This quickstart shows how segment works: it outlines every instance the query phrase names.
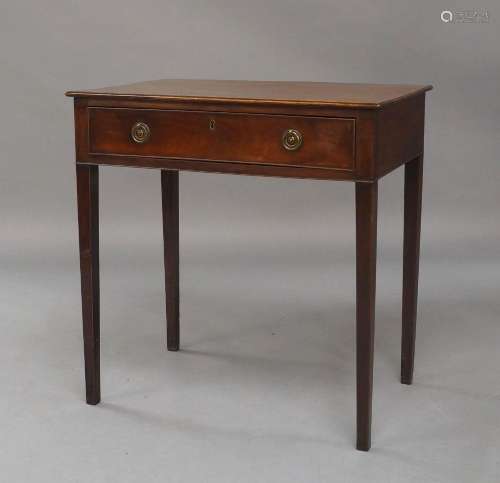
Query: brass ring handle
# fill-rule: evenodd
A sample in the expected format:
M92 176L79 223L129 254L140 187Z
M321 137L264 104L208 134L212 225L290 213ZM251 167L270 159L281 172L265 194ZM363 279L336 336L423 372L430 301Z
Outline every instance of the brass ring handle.
M293 129L288 129L283 133L282 140L283 147L287 150L294 151L300 148L303 142L303 137L299 130Z
M133 141L140 144L146 143L149 140L151 133L149 126L143 122L137 122L132 126L131 131L131 136Z

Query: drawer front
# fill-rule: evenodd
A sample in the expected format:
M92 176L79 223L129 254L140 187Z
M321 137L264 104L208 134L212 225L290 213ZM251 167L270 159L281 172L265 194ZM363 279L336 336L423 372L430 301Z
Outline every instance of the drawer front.
M354 119L299 116L275 115L146 109L102 108L89 108L89 154L97 154L154 157L277 165L316 167L354 171L354 157L355 123Z

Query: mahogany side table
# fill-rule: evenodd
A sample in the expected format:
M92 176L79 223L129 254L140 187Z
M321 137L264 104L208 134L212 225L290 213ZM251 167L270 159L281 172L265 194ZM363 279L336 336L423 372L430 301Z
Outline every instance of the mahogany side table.
M354 181L356 195L356 367L357 389L357 449L367 451L371 445L371 433L376 265L378 179L401 165L405 165L401 382L411 385L413 374L418 281L424 132L425 93L433 87L426 85L394 85L285 82L188 80L175 79L145 82L95 90L66 92L74 99L77 186L86 397L89 405L100 402L100 354L98 165L128 166L161 169L167 330L167 349L173 351L179 350L179 220L178 173L183 170L281 177Z

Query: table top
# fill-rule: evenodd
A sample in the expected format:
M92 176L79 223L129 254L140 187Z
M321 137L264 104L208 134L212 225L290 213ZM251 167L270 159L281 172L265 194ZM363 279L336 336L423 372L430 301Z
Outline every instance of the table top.
M136 100L170 100L232 102L244 104L252 103L273 104L297 104L376 109L393 102L420 94L433 88L429 85L385 84L366 84L310 82L270 81L210 80L178 79L163 79L90 90L74 90L66 92L66 96L93 98L122 98Z

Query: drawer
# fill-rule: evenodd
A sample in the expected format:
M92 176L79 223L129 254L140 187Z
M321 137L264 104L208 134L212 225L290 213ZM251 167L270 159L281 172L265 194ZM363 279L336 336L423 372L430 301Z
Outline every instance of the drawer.
M89 111L89 154L99 154L141 157L155 157L273 165L302 166L354 171L355 119L305 116L273 115L149 109L97 108L91 107Z

